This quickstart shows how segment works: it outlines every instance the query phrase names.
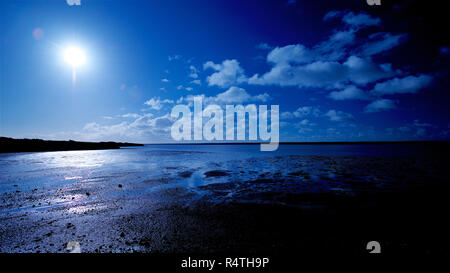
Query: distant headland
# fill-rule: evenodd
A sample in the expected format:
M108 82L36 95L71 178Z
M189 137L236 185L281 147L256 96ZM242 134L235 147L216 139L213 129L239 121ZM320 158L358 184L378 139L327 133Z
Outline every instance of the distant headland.
M16 139L5 137L0 137L0 153L28 152L60 151L79 150L90 150L113 149L119 149L120 147L135 146L143 146L143 144L130 143L120 142L82 142L70 140L68 141L57 141L37 139Z

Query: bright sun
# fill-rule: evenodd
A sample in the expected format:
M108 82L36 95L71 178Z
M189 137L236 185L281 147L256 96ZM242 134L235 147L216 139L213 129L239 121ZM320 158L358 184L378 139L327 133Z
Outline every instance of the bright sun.
M74 67L78 67L82 65L86 62L86 57L84 53L80 48L76 47L70 47L66 49L64 53L64 58L67 63Z

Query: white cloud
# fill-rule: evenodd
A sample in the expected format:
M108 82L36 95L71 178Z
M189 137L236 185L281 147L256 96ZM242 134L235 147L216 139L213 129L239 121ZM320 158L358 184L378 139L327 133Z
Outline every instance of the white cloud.
M209 61L203 64L203 69L205 70L209 68L211 68L215 70L220 70L222 66L220 64L216 64L211 61Z
M268 93L264 93L262 94L256 95L251 98L251 100L255 101L266 102L271 99L270 95Z
M291 112L285 111L287 112L282 112L280 115L280 119L290 119L294 117L294 116Z
M301 125L306 125L310 124L309 120L307 119L305 119L301 121L298 123Z
M311 123L308 119L304 119L297 123L298 126L304 126L311 125Z
M256 101L265 102L272 98L266 93L260 94L253 96L248 93L245 89L233 86L227 90L214 96L208 97L204 95L189 95L185 97L182 97L177 100L177 103L181 103L185 101L191 103L192 103L194 97L198 96L202 97L203 103L207 105L212 103L225 104L240 104L252 101Z
M200 85L201 85L201 80L199 79L195 79L197 80L193 80L189 83Z
M406 124L397 128L387 128L386 130L389 135L395 135L398 137L406 137L404 136L411 137L413 136L418 137L422 137L428 134L428 130L436 129L438 127L436 127L429 123L423 122L421 122L417 119L410 123Z
M222 93L221 93L216 96L217 100L226 103L242 103L250 100L251 96L244 90L246 89L235 87L231 87L226 91Z
M404 34L400 34L394 35L390 33L384 32L372 34L369 37L369 38L359 50L363 56L371 56L382 52L387 51L399 45L403 39L408 35Z
M352 84L365 85L372 82L395 75L395 73L389 64L376 64L369 58L362 58L355 56L351 56L343 63L335 61L317 61L302 65L291 64L299 59L304 58L297 54L292 61L289 56L279 57L277 58L283 62L276 63L274 67L268 72L260 76L257 73L248 80L249 84L263 85L274 84L282 86L314 87L331 88L335 88L345 84Z
M183 57L180 55L170 55L172 56L168 56L168 60L170 61L177 60L181 59Z
M309 87L333 89L342 89L342 86L355 85L360 88L377 81L398 75L401 71L393 69L391 63L380 63L373 60L371 56L388 51L397 46L404 40L405 34L394 34L387 32L380 32L372 34L360 30L364 27L381 25L381 20L366 13L357 13L345 11L331 11L324 16L325 21L337 18L342 19L343 24L334 29L331 35L323 41L311 46L306 46L302 44L293 44L274 48L267 54L267 62L273 66L268 72L254 75L248 79L248 84L263 85L271 85ZM332 97L339 98L349 95L350 91L342 93L333 93ZM360 92L356 96L361 99L366 97Z
M340 91L334 91L329 94L329 97L334 100L351 100L353 99L366 100L371 98L363 91L355 86L351 85Z
M207 77L207 81L209 86L216 85L220 87L228 87L234 84L238 84L247 80L244 74L244 70L240 66L238 60L232 59L234 60L226 60L221 63L223 64L216 64L210 61L206 62L203 66L204 70L210 68L218 72L216 72Z
M190 65L189 70L190 68L190 72L189 77L196 79L200 76L198 76L198 71L196 67L192 65Z
M277 47L270 51L267 57L267 61L275 64L284 63L306 64L315 61L334 61L343 59L347 54L345 47L352 45L355 41L355 36L356 30L352 29L347 29L341 30L334 31L330 37L322 42L309 48L301 44L288 45L283 47Z
M66 3L70 6L76 5L79 6L81 5L81 0L66 0Z
M363 27L379 25L382 21L378 18L373 17L368 14L363 12L359 13L332 10L334 11L332 11L327 12L323 18L324 21L329 21L334 19L341 18L344 23L352 27Z
M217 95L216 98L218 102L229 103L242 103L250 101L256 101L265 102L269 100L270 96L266 93L260 94L255 96L251 96L251 95L247 93L245 89L232 86L234 87L231 87L226 91Z
M356 36L356 29L346 29L344 30L335 30L334 32L328 39L313 47L313 51L316 60L326 60L333 61L340 60L344 59L348 52L347 47L349 47L356 43L355 34Z
M332 18L342 17L344 23L352 23L350 24L346 24L344 28L338 28L328 40L320 44L319 45L318 52L326 50L325 54L328 55L327 60L333 59L337 60L346 56L347 52L356 56L369 57L389 50L399 45L408 36L405 34L394 34L387 32L381 32L369 34L363 34L359 35L359 39L355 39L355 34L363 28L361 27L372 25L379 25L382 21L378 18L374 18L369 15L364 13L356 14L352 12L332 11L325 15L324 20L328 20Z
M345 13L342 11L333 10L328 12L327 12L323 18L324 21L329 21L334 19L338 17L340 17Z
M302 106L304 107L299 107L299 108L292 112L282 112L281 114L281 118L284 119L296 118L300 118L308 116L319 117L321 114L321 112L319 108L310 106Z
M140 115L135 113L126 113L128 114L121 115L121 117L126 118L136 118L140 117Z
M177 91L178 90L184 89L188 91L192 91L194 89L191 87L185 87L182 85L178 85L177 87Z
M170 81L166 78L164 78L160 81L164 82L168 82Z
M347 75L348 80L357 84L363 85L385 78L390 77L396 74L392 69L390 64L375 64L371 58L362 58L355 56L350 56L347 61L343 64L346 69Z
M365 107L365 112L370 113L385 111L390 110L396 108L395 103L393 100L387 99L379 99L372 102Z
M342 21L349 25L357 27L371 26L378 25L381 23L381 19L373 17L366 13L359 13L349 12L342 17Z
M282 63L287 63L291 62L296 63L306 63L312 61L315 57L314 53L304 46L300 44L294 45L289 45L282 47L277 47L270 51L267 57L267 61L273 63L277 64Z
M395 78L381 83L377 83L372 91L373 94L380 95L404 94L407 93L417 93L420 89L424 88L429 85L432 81L432 77L427 75L422 75L418 76L409 76L402 78Z
M163 116L154 117L149 113L144 115L137 115L136 118L129 116L129 118L134 118L134 120L129 122L125 121L116 124L108 125L102 125L95 122L87 123L80 131L60 134L59 138L63 137L67 138L68 137L78 140L93 141L121 141L147 143L162 141L166 142L171 141L170 134L170 127L174 120L169 114L161 115Z
M152 98L144 102L144 104L149 106L153 109L158 110L162 108L162 104L160 102L159 97L158 99Z
M354 118L352 114L337 110L330 110L324 115L326 116L332 121L338 121L336 122L345 121L350 121L354 120Z
M425 136L427 134L427 130L432 127L433 127L433 125L429 123L422 123L417 119L416 119L411 126L416 130L416 136L421 137Z
M273 48L274 47L272 47L266 43L261 43L257 45L256 44L255 48L263 50L269 50Z
M416 127L430 127L433 125L429 123L421 123L417 118L415 121L414 119L413 125Z
M175 102L172 100L166 99L162 100L158 97L154 97L156 98L152 98L144 102L144 104L150 106L152 110L153 109L156 110L160 110L163 106L163 104L170 104Z

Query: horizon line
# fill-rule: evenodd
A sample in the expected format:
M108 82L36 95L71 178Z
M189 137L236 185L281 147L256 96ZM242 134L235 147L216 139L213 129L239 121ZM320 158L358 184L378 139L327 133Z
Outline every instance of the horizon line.
M95 141L75 140L71 139L63 140L53 140L38 138L17 138L4 136L0 136L0 138L8 138L18 140L32 140L55 141L66 141L85 142L98 143L103 142L126 143L132 143L146 145L251 145L266 144L270 142L257 142L253 141L243 142L235 142L231 141L225 142L215 142L217 141L209 142L159 142L147 143L131 141L123 141L103 140ZM450 142L450 139L438 139L434 140L375 140L353 141L282 141L277 143L281 145L306 144L374 144L381 143L379 144L387 143L385 144L394 143L435 143Z
M312 142L305 141L301 141L297 142L293 141L285 142L280 142L277 144L281 145L312 144L382 144L387 143L385 144L394 143L427 143L450 142L450 140L384 140L382 141L310 141ZM270 142L172 142L168 143L141 143L147 145L251 145L266 144Z

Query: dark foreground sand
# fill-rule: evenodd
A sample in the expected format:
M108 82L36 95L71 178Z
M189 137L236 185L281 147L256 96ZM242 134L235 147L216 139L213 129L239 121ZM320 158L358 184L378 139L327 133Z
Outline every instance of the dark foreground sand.
M173 170L171 177L134 184L112 184L105 182L65 184L50 191L37 188L31 191L3 193L0 197L0 252L67 252L67 242L78 241L82 252L214 253L257 254L365 254L367 241L378 240L385 254L420 254L449 253L446 243L448 238L448 161L436 158L309 157L289 156L255 160L238 161L201 173L202 178L221 182L198 187L163 187L177 180L193 176L196 170ZM162 184L158 190L144 191L150 185ZM55 200L61 200L60 205L55 205Z

